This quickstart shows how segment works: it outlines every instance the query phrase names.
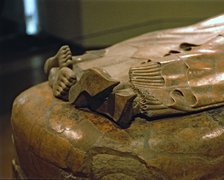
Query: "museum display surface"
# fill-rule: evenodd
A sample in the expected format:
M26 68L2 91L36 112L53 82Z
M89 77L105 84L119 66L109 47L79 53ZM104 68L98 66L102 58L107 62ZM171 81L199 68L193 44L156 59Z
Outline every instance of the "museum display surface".
M15 177L22 178L100 179L224 179L224 112L223 108L224 102L224 49L224 14L190 26L152 32L127 40L105 49L85 52L85 54L78 56L73 56L68 46L61 47L55 55L46 60L44 69L48 77L49 81L33 87L27 90L17 97L13 105L12 116L13 138L17 155L13 161Z

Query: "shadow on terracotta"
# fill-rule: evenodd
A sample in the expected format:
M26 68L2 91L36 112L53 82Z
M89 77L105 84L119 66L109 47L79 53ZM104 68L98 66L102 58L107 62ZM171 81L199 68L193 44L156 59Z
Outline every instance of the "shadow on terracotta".
M81 56L72 56L68 46L61 47L56 55L48 59L45 64L45 71L49 77L49 83L53 90L54 95L62 99L67 100L77 108L86 108L105 115L110 118L122 127L128 127L135 116L144 115L150 118L160 116L193 112L224 105L223 91L224 69L223 57L224 39L223 35L224 23L221 21L222 15L214 18L188 27L159 31L143 35L117 44L104 50L94 51L90 51Z
M48 75L49 81L33 87L25 91L15 99L12 111L12 121L13 137L16 153L13 163L14 177L22 179L127 179L224 179L224 113L223 106L224 54L223 50L224 44L224 14L191 26L180 28L151 32L117 44L106 49L97 51L90 51L80 56L72 56L68 46L63 46L54 57L49 58L45 65L45 71Z

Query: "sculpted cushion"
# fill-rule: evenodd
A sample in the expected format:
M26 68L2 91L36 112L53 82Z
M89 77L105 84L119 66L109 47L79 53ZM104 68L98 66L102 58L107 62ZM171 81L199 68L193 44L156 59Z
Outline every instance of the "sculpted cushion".
M129 128L122 129L103 116L94 113L76 109L67 102L60 101L52 95L51 90L47 83L43 83L24 92L16 98L13 107L12 122L14 141L17 153L16 169L22 171L23 176L30 178L49 178L53 179L60 178L101 179L108 178L115 179L119 178L124 179L207 179L215 178L222 179L224 176L224 143L224 113L223 108L219 108L186 116L173 117L150 121L146 121L140 118L136 119Z

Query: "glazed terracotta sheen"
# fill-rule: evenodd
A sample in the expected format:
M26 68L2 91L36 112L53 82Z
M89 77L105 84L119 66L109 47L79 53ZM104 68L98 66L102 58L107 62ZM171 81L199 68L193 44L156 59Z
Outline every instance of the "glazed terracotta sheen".
M73 56L68 46L61 47L56 55L47 59L44 68L49 81L29 89L16 98L13 106L12 119L13 134L17 155L13 163L15 177L25 178L100 179L224 179L224 112L223 108L224 98L224 15L218 16L190 26L148 33L117 44L103 50L91 51L79 56Z
M159 120L147 121L143 119L137 118L128 129L123 129L120 128L103 116L94 113L76 109L69 104L53 97L51 90L47 83L43 83L24 92L16 98L13 108L12 122L14 141L17 153L17 159L14 163L17 170L26 177L31 178L49 178L54 179L58 178L63 179L69 178L92 179L173 179L220 179L224 178L224 112L223 108L219 108L186 116L164 118Z
M220 106L224 104L224 37L224 15L221 15L187 27L151 32L114 45L106 49L95 51L89 51L82 55L78 56L73 56L68 46L62 46L59 50L56 55L48 59L45 64L45 71L49 78L49 83L55 96L64 100L67 100L77 108L87 108L91 110L102 114L108 117L121 127L125 128L129 126L134 117L141 115L151 118L157 118L160 116L183 114L196 112Z

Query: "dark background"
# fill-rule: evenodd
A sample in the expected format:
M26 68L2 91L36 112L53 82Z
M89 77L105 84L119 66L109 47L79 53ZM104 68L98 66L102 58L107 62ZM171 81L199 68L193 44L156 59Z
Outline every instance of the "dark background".
M220 14L224 12L224 0L106 0L36 0L36 9L38 21L38 31L32 35L27 32L28 22L34 18L32 14L27 15L25 12L25 0L0 0L0 178L11 178L11 161L13 154L13 147L11 141L11 135L10 118L12 103L16 96L26 89L34 85L45 81L46 77L43 72L43 63L49 57L55 54L57 50L61 45L68 44L71 48L73 54L81 54L88 49L96 49L103 48L120 41L143 33L155 30L180 26L187 25L212 16ZM32 0L27 0L30 4Z

